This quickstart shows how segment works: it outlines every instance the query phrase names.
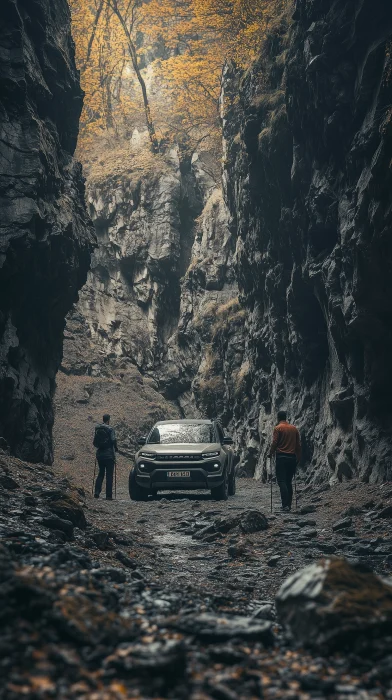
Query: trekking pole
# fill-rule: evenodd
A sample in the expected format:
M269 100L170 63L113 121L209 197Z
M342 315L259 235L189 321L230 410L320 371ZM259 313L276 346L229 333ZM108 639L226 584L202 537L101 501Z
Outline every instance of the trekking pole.
M272 467L272 458L270 458L270 502L271 514L273 511L273 481L272 483L273 478Z
M115 460L114 468L115 482L115 500L117 500L117 461Z
M295 494L296 508L296 512L298 509L298 503L297 492L296 475L296 470L294 473L294 478Z
M92 485L92 495L94 495L94 490L95 478L96 472L97 460L95 457L94 472L94 473Z

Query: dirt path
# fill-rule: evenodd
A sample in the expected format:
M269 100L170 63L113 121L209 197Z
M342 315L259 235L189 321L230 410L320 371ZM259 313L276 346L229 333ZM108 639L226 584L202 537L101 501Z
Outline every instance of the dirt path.
M238 479L237 494L226 502L216 502L206 493L159 494L158 499L143 503L131 502L125 488L118 488L118 502L91 501L90 511L96 524L105 529L119 529L128 533L141 535L154 553L154 571L156 579L171 585L183 583L191 585L197 577L197 586L215 594L218 589L224 592L231 591L229 607L237 608L244 588L246 604L239 606L251 612L260 599L272 600L283 580L292 572L326 554L356 557L363 556L355 552L355 546L374 540L375 530L385 537L392 536L390 522L383 522L370 527L358 515L356 519L356 536L345 537L332 531L332 526L347 509L373 500L374 504L380 504L383 488L357 483L339 484L332 489L324 487L307 489L300 480L298 487L298 510L286 515L281 513L278 486L273 483L273 512L270 506L270 485L248 479ZM268 517L269 530L244 535L236 530L222 534L221 539L210 542L192 539L202 526L212 524L217 518L239 514L250 509L259 510ZM372 565L385 576L392 570L392 561L382 556L376 557ZM315 512L300 515L302 509ZM280 559L270 562L274 556ZM298 541L300 531L302 539Z

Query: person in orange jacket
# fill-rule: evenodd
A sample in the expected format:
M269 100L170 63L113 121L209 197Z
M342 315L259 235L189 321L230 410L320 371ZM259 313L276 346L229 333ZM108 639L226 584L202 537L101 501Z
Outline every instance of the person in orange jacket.
M278 424L274 429L272 442L269 452L270 459L276 454L276 475L281 494L282 508L283 512L289 512L291 509L293 494L292 480L295 474L297 465L301 457L301 446L300 437L298 429L287 421L287 415L286 411L282 410L278 412Z

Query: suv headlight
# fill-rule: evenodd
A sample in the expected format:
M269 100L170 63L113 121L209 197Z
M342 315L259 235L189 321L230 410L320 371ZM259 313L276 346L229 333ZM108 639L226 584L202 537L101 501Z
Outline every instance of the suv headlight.
M152 452L146 452L144 451L140 453L140 456L145 459L155 460L156 458L156 453Z
M217 457L221 456L220 455L220 451L213 451L211 452L206 452L202 454L203 459L207 459Z

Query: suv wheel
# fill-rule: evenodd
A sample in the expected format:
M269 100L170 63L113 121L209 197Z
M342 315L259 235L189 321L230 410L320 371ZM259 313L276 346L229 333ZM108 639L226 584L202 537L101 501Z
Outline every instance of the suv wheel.
M236 492L236 471L234 466L229 477L228 490L229 497L230 496L234 496Z
M149 492L138 485L136 481L136 470L132 469L129 476L129 491L130 499L134 501L147 501L148 499Z
M217 501L225 501L228 499L229 491L229 486L227 473L226 471L224 480L222 484L218 487L211 489L211 494L213 498Z

